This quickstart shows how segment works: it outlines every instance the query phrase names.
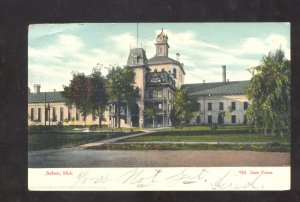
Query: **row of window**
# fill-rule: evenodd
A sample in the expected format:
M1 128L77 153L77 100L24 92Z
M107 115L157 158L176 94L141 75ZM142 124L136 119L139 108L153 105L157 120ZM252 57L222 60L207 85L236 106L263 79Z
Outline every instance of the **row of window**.
M231 122L232 124L236 124L236 115L231 115ZM212 124L212 115L208 115L207 118L207 122L208 124ZM224 117L220 117L219 119L218 117L218 123L220 124L224 124ZM201 122L201 116L197 116L197 124L200 124ZM244 116L244 118L243 122L246 122L246 116Z
M231 102L231 110L236 110L236 102ZM224 104L225 103L221 102L219 104L219 110L224 110ZM208 111L212 111L212 103L209 102L208 105ZM244 102L244 110L247 110L248 106L248 102Z
M42 108L38 108L37 115L37 117L35 117L35 109L33 108L31 108L30 116L30 120L33 121L37 121L41 122L42 120ZM53 122L58 120L57 118L56 107L53 107L52 110L52 120ZM60 114L59 121L64 121L64 108L62 107L60 107ZM72 113L71 108L68 108L67 119L69 122L72 118ZM45 120L48 121L49 121L50 115L49 110L45 110ZM76 118L75 116L76 121L79 121L80 117L80 113L77 109L76 111ZM97 119L94 116L93 115L93 120ZM84 116L83 119L84 121Z

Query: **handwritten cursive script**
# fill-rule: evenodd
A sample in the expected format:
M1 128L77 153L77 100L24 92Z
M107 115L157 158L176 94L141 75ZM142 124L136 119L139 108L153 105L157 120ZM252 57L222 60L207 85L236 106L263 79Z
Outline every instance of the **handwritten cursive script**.
M160 187L168 189L173 187L177 188L186 186L193 187L197 186L207 190L209 189L214 190L257 190L263 188L263 183L262 176L265 174L251 174L247 175L242 173L237 170L227 169L225 171L212 171L208 168L195 168L191 169L187 168L180 169L158 168L129 168L127 169L119 169L123 172L109 172L107 169L106 172L100 173L95 170L84 170L75 175L73 187L100 187L104 188L117 187L124 187L130 189L134 187L141 189L148 187Z

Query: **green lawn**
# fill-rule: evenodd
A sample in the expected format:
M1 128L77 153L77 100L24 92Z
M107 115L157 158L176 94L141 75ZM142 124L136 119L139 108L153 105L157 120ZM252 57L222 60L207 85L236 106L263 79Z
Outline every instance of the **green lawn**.
M273 135L268 136L253 134L227 134L221 135L223 134L211 135L163 135L161 136L148 134L150 135L141 136L130 138L123 140L123 142L134 142L155 141L198 141L219 142L270 142L289 143L290 141L290 137L288 136L281 137Z
M90 142L113 138L125 135L128 135L128 133L100 133L102 134L96 133L98 134L92 133L70 133L72 134L66 133L54 133L50 132L52 133L39 133L41 134L36 133L32 134L33 133L29 133L28 138L28 147L29 151L39 150L54 149L59 149L63 147L69 147L78 145Z
M182 131L196 131L207 130L211 130L211 126L188 126L186 127L182 127L182 130L180 127L172 128L167 128L159 129L159 131ZM218 126L217 130L248 130L249 128L247 126L243 125L225 125L223 126Z
M288 145L283 145L278 143L274 143L262 145L232 145L218 144L214 145L206 144L170 144L172 143L164 144L148 144L138 143L136 144L105 144L88 148L88 149L103 150L243 150L252 151L275 152L290 152L290 146Z

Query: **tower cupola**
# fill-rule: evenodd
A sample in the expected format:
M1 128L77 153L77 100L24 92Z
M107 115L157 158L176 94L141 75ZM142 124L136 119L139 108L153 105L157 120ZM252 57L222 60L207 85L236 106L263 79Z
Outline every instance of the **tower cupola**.
M163 27L161 33L157 35L156 40L155 47L156 45L156 56L168 56L168 51L169 47L168 42L168 37L163 31Z

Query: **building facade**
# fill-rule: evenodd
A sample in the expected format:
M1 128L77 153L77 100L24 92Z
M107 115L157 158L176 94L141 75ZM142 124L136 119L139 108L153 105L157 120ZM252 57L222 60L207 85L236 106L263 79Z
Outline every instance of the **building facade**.
M249 104L244 92L249 81L240 81L232 82L226 81L226 67L222 66L222 71L223 82L210 83L184 84L184 79L185 75L184 66L179 60L179 53L176 54L176 60L169 57L169 51L168 36L162 31L156 38L156 54L148 60L146 52L143 48L132 48L129 53L127 65L135 71L135 85L139 88L140 97L137 101L136 105L131 111L127 108L121 109L121 116L117 116L115 112L114 105L108 106L104 114L104 118L102 124L112 127L116 127L119 118L121 127L165 127L172 126L170 119L170 112L172 108L171 100L173 99L176 88L187 88L190 96L196 97L200 106L200 111L195 113L195 117L190 120L190 124L199 125L216 123L223 124L238 124L245 123L245 116L246 110ZM68 108L65 104L66 101L60 92L40 92L41 85L35 84L34 88L34 92L30 93L30 88L28 88L28 125L55 125L59 124L66 125L95 125L99 122L98 118L92 117L90 114L85 120L80 111L74 106ZM150 107L152 111L150 115L149 111Z

